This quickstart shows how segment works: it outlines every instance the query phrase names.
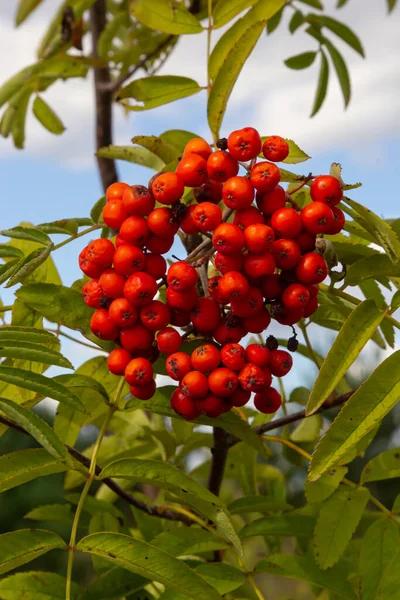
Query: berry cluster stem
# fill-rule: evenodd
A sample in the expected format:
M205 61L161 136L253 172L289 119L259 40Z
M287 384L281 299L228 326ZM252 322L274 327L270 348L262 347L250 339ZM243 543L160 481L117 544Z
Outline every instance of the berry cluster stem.
M113 400L109 407L95 444L87 476L86 482L81 494L74 517L68 549L68 560L66 586L66 600L71 600L71 593L72 573L76 542L77 532L81 515L86 498L96 474L96 469L97 461L102 441L112 418L117 408L117 404L119 399L125 382L125 378L121 378Z

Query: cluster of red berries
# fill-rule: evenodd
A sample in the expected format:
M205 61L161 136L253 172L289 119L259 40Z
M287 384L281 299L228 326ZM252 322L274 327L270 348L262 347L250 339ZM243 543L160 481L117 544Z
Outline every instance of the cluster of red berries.
M124 375L134 397L144 400L151 399L156 389L152 364L161 353L166 354L166 373L180 385L170 398L173 409L188 420L203 414L213 418L232 408L245 405L254 391L256 408L264 413L276 412L281 403L280 394L271 386L272 376L285 376L292 367L292 357L287 351L277 349L277 341L271 335L265 344L252 344L246 348L238 343L249 333L263 334L272 318L282 324L292 326L302 318L312 315L318 307L318 285L328 274L327 262L315 249L316 234L337 234L344 226L344 214L337 206L344 194L339 180L329 175L313 177L310 189L312 202L300 210L280 184L281 170L273 163L283 161L289 154L288 142L277 135L263 140L255 129L246 127L218 141L215 152L202 138L195 138L187 144L175 172L163 172L151 177L147 187L119 182L108 187L103 215L104 223L117 232L114 245L111 240L102 238L92 241L79 256L81 270L92 279L83 286L84 302L95 310L90 323L92 332L101 339L116 341L120 346L109 353L108 370L117 375ZM163 255L170 250L179 229L187 235L204 234L209 237L196 255L174 263L168 268ZM190 355L183 351L185 341L193 334L207 341ZM197 269L210 261L215 268L214 273L208 272L208 286L200 283ZM186 188L193 188L194 204L181 203ZM166 286L165 302L155 298L162 286ZM257 162L260 152L267 159ZM220 203L227 207L223 215ZM297 345L292 339L290 351ZM240 166L246 171L238 176ZM184 335L181 328L190 327Z

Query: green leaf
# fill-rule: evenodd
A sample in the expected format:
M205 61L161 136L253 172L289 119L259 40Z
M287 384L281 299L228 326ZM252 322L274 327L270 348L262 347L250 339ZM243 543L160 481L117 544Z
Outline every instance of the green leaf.
M388 10L389 14L390 13L394 10L395 6L396 8L397 0L387 0Z
M0 597L4 600L64 600L65 596L66 579L56 573L48 572L32 571L14 574L0 581ZM78 600L80 589L76 583L71 582L71 600Z
M148 110L192 95L197 93L202 89L196 81L187 77L164 75L158 76L150 76L135 80L122 89L118 93L118 100L134 99L138 104L131 104L125 101L123 103L126 108L130 110L137 111Z
M90 212L90 216L93 222L98 223L100 222L102 214L103 209L106 203L106 198L107 197L103 196L98 200L96 201L92 208Z
M347 107L350 101L351 95L351 86L349 73L345 62L340 52L336 49L334 45L327 40L325 40L325 45L329 53L337 74L340 86L343 94L345 107Z
M210 59L210 72L214 81L209 97L207 110L210 129L214 134L218 135L228 100L238 77L244 64L254 48L267 22L284 5L284 0L259 0L259 2L222 37L214 49Z
M167 140L161 135L160 137L154 136L136 136L132 138L131 142L145 148L158 157L166 164L171 162L176 159L179 155L180 150L168 140Z
M321 430L322 424L322 417L319 415L313 415L311 418L303 419L290 435L290 439L297 443L314 442L319 436Z
M322 106L325 99L328 87L329 75L329 64L326 55L322 49L320 51L321 58L321 62L318 82L317 87L316 94L312 111L310 117L313 117L319 111Z
M299 10L295 10L291 19L289 23L289 30L292 35L305 21L305 19L303 13Z
M284 501L260 495L261 496L248 496L236 499L228 505L228 510L231 515L238 514L242 514L254 512L267 513L284 512L292 509L293 507L285 502Z
M6 286L4 287L11 287L23 281L47 260L53 249L53 243L45 247L40 247L34 250L28 255L20 259L15 268Z
M320 0L299 0L302 2L307 5L312 6L312 7L317 9L322 10L325 8Z
M0 265L0 285L2 284L9 279L12 275L16 273L19 267L20 261L21 260L15 259L11 259L13 260L9 260L6 264Z
M20 0L17 9L15 17L15 23L17 27L41 4L42 0Z
M308 515L290 513L283 515L277 515L261 518L245 526L239 533L241 539L253 536L300 536L311 537L315 526L315 518Z
M27 227L19 226L11 229L5 230L0 230L0 235L12 238L13 239L19 239L28 241L32 241L44 244L49 245L51 244L51 240L48 235L41 231L31 227Z
M49 454L46 450L41 448L37 449L30 449L20 450L0 457L0 493L8 490L40 477L65 471L67 467L63 462Z
M0 535L0 574L5 573L17 567L27 563L53 549L59 548L66 549L64 541L57 535L49 531L24 529L7 533Z
M337 488L349 470L345 467L336 467L323 475L315 482L306 481L304 487L305 494L307 501L309 504L326 500Z
M23 252L17 248L13 248L12 246L2 245L0 245L0 258L20 258L23 256Z
M37 415L31 411L6 398L0 398L0 409L4 414L26 430L39 444L53 456L57 458L65 458L68 454L66 448L50 426Z
M32 92L32 88L22 89L18 104L16 108L14 116L12 120L11 129L14 144L16 148L21 149L24 147L25 137L25 127L27 111L28 106Z
M97 151L96 155L99 157L125 161L141 165L151 169L155 171L159 171L163 168L164 164L157 156L145 148L126 146L117 146L109 145L111 146L104 147Z
M267 35L269 35L275 31L279 25L281 21L283 14L284 9L285 7L281 8L276 14L267 21Z
M377 243L383 247L391 260L395 263L400 260L400 241L396 233L389 224L367 208L355 201L345 196L345 202L355 211L358 222L370 233L373 235Z
M37 228L46 233L51 234L55 234L59 233L74 236L78 231L79 226L92 225L92 220L85 218L72 218L68 219L62 219L37 225Z
M213 28L216 29L226 24L243 11L247 8L254 5L258 0L218 0L215 7L213 11Z
M9 325L0 327L0 344L6 341L9 342L27 342L37 344L45 344L54 343L57 339L55 335L50 332L39 328L14 326Z
M229 548L228 544L211 533L205 530L193 527L182 527L165 531L153 538L151 543L158 548L174 556L182 556L192 554L199 554Z
M381 322L385 314L377 308L375 301L371 299L363 302L357 306L345 321L327 355L322 365L310 395L306 410L308 416L318 409L335 389L339 382L359 355L362 349L369 340Z
M399 598L399 592L400 578L397 566L399 558L399 547L400 539L398 525L393 521L386 519L379 519L368 528L362 541L361 550L359 558L360 596L361 600L384 600L389 598L394 600Z
M161 134L159 139L176 148L179 153L183 152L186 145L189 141L199 136L196 134L189 131L183 130L167 130ZM178 155L176 153L175 157Z
M230 565L218 563L209 563L200 565L195 569L196 573L209 583L221 594L225 595L233 591L245 583L245 576L242 572Z
M50 106L39 96L37 96L33 104L33 113L37 119L43 126L46 129L50 132L54 134L59 135L63 133L65 129L64 125L60 119Z
M400 277L400 264L394 264L386 254L378 254L361 259L355 262L348 268L346 276L346 283L349 285L355 285L360 281L366 280L371 278L375 279L383 276L396 277Z
M114 567L101 575L90 583L82 600L104 600L108 599L113 600L117 597L123 596L129 589L129 599L134 592L143 588L150 581L145 578L118 567ZM139 596L136 600L140 600ZM150 595L148 600L151 600Z
M326 27L345 42L363 57L365 56L362 45L359 39L351 29L343 23L336 20L331 17L319 15L308 15L307 21L318 26Z
M291 554L274 554L260 561L256 567L256 573L269 573L279 576L306 582L324 589L332 590L340 598L356 599L350 583L347 581L349 573L346 570L346 565L342 563L334 566L329 571L325 571L320 570L312 556L303 556Z
M183 562L151 545L125 535L114 533L96 533L83 538L79 543L76 549L105 558L128 570L172 588L194 599L203 600L207 598L211 600L221 600L221 596L207 583Z
M175 1L163 0L153 0L150 6L147 0L134 0L131 4L131 11L136 19L151 29L155 29L167 33L176 35L185 34L195 34L201 32L203 29L196 17L189 12L182 4Z
M400 290L397 290L395 294L393 296L391 302L391 311L393 311L394 312L396 310L400 307Z
M376 456L365 465L361 477L361 483L391 479L396 478L400 476L400 452L399 448L393 448L383 452Z
M37 373L17 368L0 365L0 380L37 393L73 407L79 410L85 411L81 401L64 386L54 380Z
M308 388L300 386L300 387L295 388L290 394L289 399L286 401L297 403L301 405L306 405L307 402L309 398L310 392ZM321 356L321 364L323 360Z
M400 373L398 367L398 361L400 357L400 351L397 351L387 358L357 390L346 403L326 434L322 438L313 454L310 466L309 477L311 481L317 479L325 472L337 464L344 455L352 448L370 431L375 427L397 402L400 389Z
M284 61L286 66L292 69L298 70L307 68L312 65L316 57L317 53L314 51L308 51L310 52L305 52L294 56L289 58Z
M43 505L35 508L28 512L23 518L40 521L64 521L71 522L74 515L69 504L50 504L48 505Z
M315 530L314 543L314 552L316 560L322 569L327 569L337 562L345 550L355 531L369 500L370 492L365 488L361 488L351 489L343 487L335 491L322 506Z

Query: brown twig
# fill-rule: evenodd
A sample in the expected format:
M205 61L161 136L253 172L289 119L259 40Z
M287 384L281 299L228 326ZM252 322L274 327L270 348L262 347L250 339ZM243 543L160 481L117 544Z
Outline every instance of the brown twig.
M211 451L212 455L208 481L208 489L217 496L219 495L221 486L223 479L226 464L229 448L228 442L229 440L229 434L221 428L217 427L213 427L213 436L214 442ZM217 563L221 561L221 555L217 550L214 554L214 559Z

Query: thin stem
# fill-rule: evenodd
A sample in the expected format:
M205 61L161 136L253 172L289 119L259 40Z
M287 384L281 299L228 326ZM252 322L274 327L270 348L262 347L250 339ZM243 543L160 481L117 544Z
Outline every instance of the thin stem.
M47 331L60 335L76 343L94 350L105 352L100 346L96 346L82 341L71 336L62 331L50 329L47 329Z
M301 189L307 184L308 184L311 179L313 179L313 175L310 173L299 185L294 188L287 194L292 195L294 194Z
M300 447L295 444L289 440L277 436L269 435L263 435L262 438L265 441L275 442L280 443L290 448L300 455L307 459L307 460L311 460L311 455Z
M77 239L102 227L101 225L97 224L74 235L66 239L53 247L53 252L58 249Z
M157 507L157 511L159 512L160 516L164 516L164 511L174 511L185 516L192 521L199 524L201 526L216 535L216 530L210 525L202 519L195 514L188 510L180 506L161 505Z
M254 578L253 575L249 574L247 574L247 578L254 591L256 595L259 600L265 600L257 584L256 583Z
M12 305L9 305L5 306L0 306L0 313L7 312L7 311L11 311L13 307Z
M314 351L304 323L305 322L301 322L300 321L299 326L302 332L311 358L319 370L321 365Z
M118 386L113 400L109 407L104 421L96 441L91 459L86 482L81 494L75 514L71 532L70 540L68 548L68 563L67 570L66 593L66 600L71 600L71 590L72 574L77 532L80 518L84 504L92 483L96 475L97 458L99 453L104 436L114 413L125 382L122 377Z

